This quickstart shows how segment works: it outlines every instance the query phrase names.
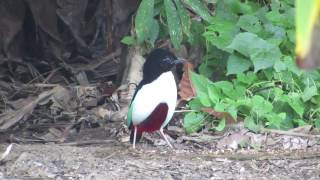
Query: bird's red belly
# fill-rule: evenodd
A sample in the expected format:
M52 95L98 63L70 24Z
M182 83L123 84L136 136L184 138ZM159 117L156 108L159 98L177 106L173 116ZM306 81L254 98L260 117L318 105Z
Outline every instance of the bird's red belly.
M139 128L137 130L141 132L152 132L160 129L162 125L166 119L168 111L168 105L165 103L160 103L149 116L147 119L140 124L135 127Z

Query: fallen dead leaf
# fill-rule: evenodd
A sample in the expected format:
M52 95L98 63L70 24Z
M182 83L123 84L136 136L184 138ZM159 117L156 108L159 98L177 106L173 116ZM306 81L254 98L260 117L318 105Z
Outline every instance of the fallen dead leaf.
M192 99L192 98L196 96L196 91L192 84L191 80L190 73L194 68L193 64L192 64L188 62L184 64L184 72L182 76L182 78L179 84L179 94L182 100L188 101Z

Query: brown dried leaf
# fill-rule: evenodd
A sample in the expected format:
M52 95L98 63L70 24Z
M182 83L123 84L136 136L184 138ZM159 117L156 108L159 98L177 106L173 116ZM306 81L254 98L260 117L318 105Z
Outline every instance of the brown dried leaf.
M196 96L196 91L194 87L193 86L190 75L190 70L191 72L194 68L193 64L188 62L184 64L184 72L182 76L182 78L179 84L179 89L180 89L178 94L179 94L182 100L188 101L194 97Z

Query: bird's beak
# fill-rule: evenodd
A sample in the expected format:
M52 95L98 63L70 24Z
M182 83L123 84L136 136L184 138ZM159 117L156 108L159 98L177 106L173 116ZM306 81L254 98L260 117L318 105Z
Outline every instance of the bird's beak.
M187 61L185 59L178 57L180 58L178 58L172 62L175 64L176 65L177 64L184 63Z

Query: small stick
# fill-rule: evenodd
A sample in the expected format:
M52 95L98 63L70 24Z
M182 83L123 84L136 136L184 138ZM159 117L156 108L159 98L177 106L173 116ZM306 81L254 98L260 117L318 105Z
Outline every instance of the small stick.
M63 143L62 143L58 145L65 146L82 146L96 144L109 144L111 142L115 142L115 140L89 140L87 141L81 141L77 142Z
M13 144L11 143L6 149L6 151L1 155L0 162L1 162L8 156L12 149Z
M296 136L304 137L315 138L320 138L320 135L314 135L301 133L286 131L271 129L262 128L261 131L262 132L270 133L274 133L283 135Z

